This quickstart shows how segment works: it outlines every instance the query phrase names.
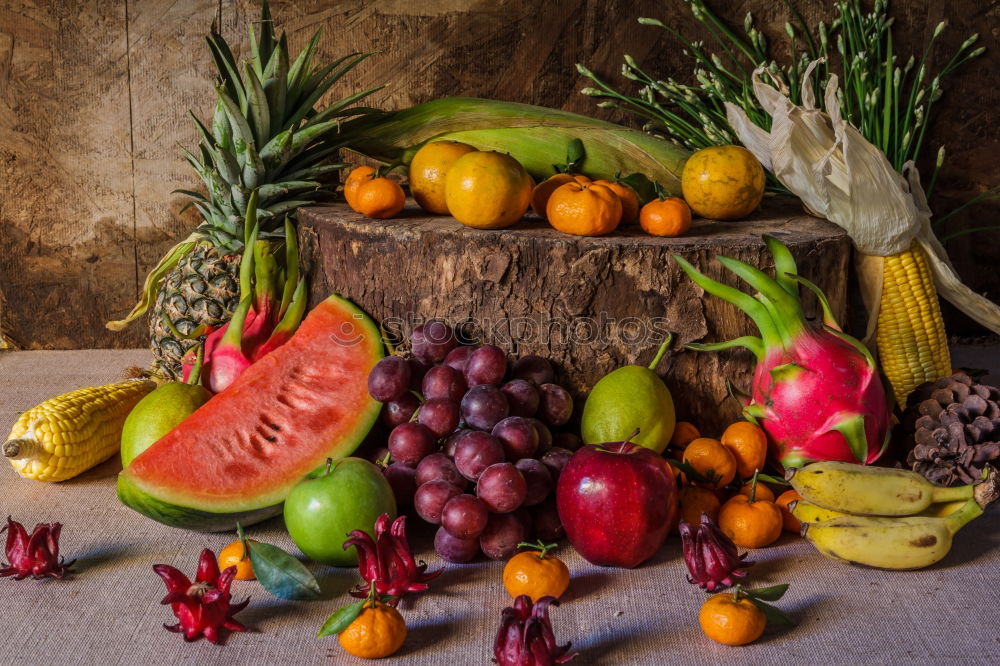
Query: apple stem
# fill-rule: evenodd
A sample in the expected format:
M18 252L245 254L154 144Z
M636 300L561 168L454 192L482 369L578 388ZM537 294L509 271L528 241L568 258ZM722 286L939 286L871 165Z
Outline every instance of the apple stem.
M325 475L329 475L332 471L333 459L328 457L326 460Z
M639 435L641 429L636 428L633 432L622 441L619 446L618 453L624 452L626 446L632 444L631 440Z

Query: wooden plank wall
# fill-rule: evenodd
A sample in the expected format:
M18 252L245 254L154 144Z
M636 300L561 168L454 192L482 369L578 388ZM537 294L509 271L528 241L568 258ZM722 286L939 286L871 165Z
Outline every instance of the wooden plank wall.
M27 348L133 347L147 343L144 323L116 335L105 330L102 322L125 313L134 302L146 271L197 222L193 215L179 212L185 199L170 190L196 186L196 178L181 158L177 144L195 144L188 108L205 117L213 105L213 65L202 37L215 20L228 40L245 48L245 27L258 13L255 0L0 0L0 259L0 334ZM628 52L652 71L683 78L691 72L676 42L661 30L636 24L637 16L657 16L689 35L703 35L682 0L376 0L274 0L272 10L295 48L301 47L316 28L324 27L321 55L326 59L353 50L383 50L340 84L332 96L381 81L390 84L374 101L389 109L448 95L465 94L549 105L634 122L600 110L577 92L586 83L573 69L577 61L624 86L619 71L622 55ZM930 144L946 141L951 159L938 184L942 210L999 181L995 157L1000 58L997 2L982 0L896 0L897 35L903 49L921 48L944 16L952 23L942 42L951 49L977 29L989 53L950 79ZM983 235L960 238L949 247L973 287L1000 295L1000 278L990 269L1000 261L1000 245ZM782 34L784 5L766 0L709 1L736 26L750 10L772 35ZM996 206L956 217L955 225L997 220ZM829 14L828 2L799 0L807 19Z

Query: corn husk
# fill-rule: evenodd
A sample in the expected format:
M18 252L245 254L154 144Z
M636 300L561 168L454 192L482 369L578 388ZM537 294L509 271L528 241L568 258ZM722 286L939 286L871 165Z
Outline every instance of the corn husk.
M582 141L585 155L580 165L580 171L593 178L614 179L616 175L641 177L657 183L674 194L680 195L680 176L689 151L681 146L644 132L570 112L525 104L475 98L452 97L440 99L350 124L351 139L348 148L379 161L409 163L414 153L426 142L444 140L461 141L482 150L493 150L511 154L535 179L544 179L556 173L556 164L564 161L571 143L575 138ZM640 182L640 198L652 198L652 187L643 188Z
M869 313L869 338L874 331L882 285L882 257L907 251L915 240L926 252L939 294L975 320L1000 334L1000 307L963 285L930 225L931 212L921 185L919 173L912 161L905 163L902 174L895 171L882 151L870 143L841 116L837 99L838 77L831 76L824 95L827 112L817 110L809 79L819 60L808 67L804 76L802 107L788 100L788 91L780 91L762 81L762 67L751 75L755 93L763 108L772 116L772 129L768 132L753 124L742 109L727 102L727 117L742 142L792 193L800 197L809 211L838 225L848 232L860 254L859 269L863 293Z

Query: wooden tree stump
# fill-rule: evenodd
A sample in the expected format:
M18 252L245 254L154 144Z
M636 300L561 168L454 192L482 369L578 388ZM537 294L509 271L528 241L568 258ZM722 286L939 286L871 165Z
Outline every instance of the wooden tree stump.
M737 258L773 274L773 262L760 237L771 233L789 246L802 273L825 291L838 318L845 314L850 241L844 232L828 222L805 215L797 201L774 201L750 220L728 223L697 219L686 237L665 239L648 236L637 226L625 227L608 237L588 238L561 234L537 218L528 218L508 230L486 231L466 227L447 217L432 217L415 208L407 208L400 217L388 220L370 220L344 206L300 209L298 231L304 264L311 276L310 301L314 304L334 291L352 300L382 324L389 334L403 341L415 325L432 318L444 320L478 343L494 343L515 355L534 353L550 358L558 367L558 379L580 401L599 378L623 364L648 364L667 332L674 332L677 343L725 340L756 332L752 322L734 307L707 295L684 274L670 255L677 253L714 278L742 289L748 288L712 260L716 254ZM673 394L679 418L695 421L706 434L718 436L726 425L739 418L740 406L727 397L726 379L745 389L750 383L755 359L747 352L700 353L675 350L658 369ZM807 314L815 316L819 308L810 293L805 301Z

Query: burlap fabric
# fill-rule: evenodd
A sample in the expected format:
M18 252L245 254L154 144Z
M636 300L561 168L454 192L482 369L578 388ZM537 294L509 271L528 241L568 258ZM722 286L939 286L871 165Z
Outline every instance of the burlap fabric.
M1000 565L1000 511L994 509L958 534L953 552L940 565L918 572L888 572L827 561L799 538L786 534L776 546L751 553L750 585L792 584L780 605L800 622L793 630L770 632L752 646L731 649L711 642L700 632L696 614L707 594L686 582L678 540L673 537L654 560L633 571L591 567L567 546L559 549L574 577L569 592L551 614L558 641L571 641L582 654L575 663L612 665L692 663L823 664L1000 663L1000 616L997 599ZM166 590L151 565L165 562L193 575L199 551L206 546L218 551L234 535L194 533L165 527L127 509L115 498L114 481L120 466L114 459L76 479L58 484L35 483L0 467L0 512L27 524L54 521L64 523L62 545L67 558L77 558L76 573L66 581L0 580L0 664L282 664L363 663L341 651L336 638L316 639L315 634L328 614L347 601L346 591L358 581L357 571L313 566L325 593L322 601L293 603L270 597L256 582L234 583L234 597L252 599L240 618L254 633L233 634L221 648L202 641L190 644L161 626L175 621L168 607L158 604ZM487 664L502 608L510 602L501 584L502 563L485 561L463 566L449 565L427 594L400 606L410 629L404 648L387 662L395 664L464 665ZM145 351L9 352L0 356L0 427L8 428L20 412L45 399L71 389L116 380L126 366L148 362ZM278 519L251 528L252 536L297 552ZM430 546L431 531L418 530L413 541L433 568L441 564ZM983 368L979 354L967 363Z

